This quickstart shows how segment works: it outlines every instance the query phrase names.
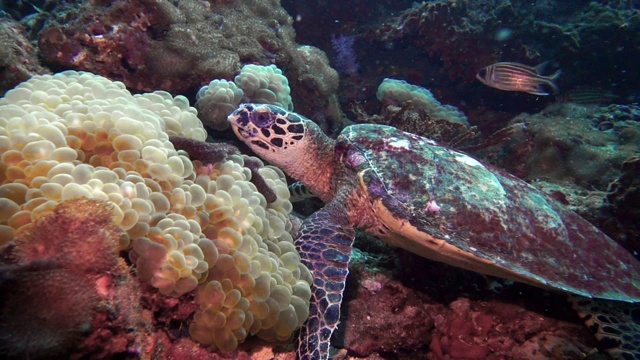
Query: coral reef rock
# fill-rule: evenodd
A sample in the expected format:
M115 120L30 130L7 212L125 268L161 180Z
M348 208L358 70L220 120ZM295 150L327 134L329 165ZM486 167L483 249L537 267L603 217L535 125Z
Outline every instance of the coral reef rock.
M4 18L0 18L0 96L19 83L26 80L32 75L48 73L48 70L41 66L37 57L36 48L30 43L25 34L23 26L19 23L10 19Z
M224 1L187 0L176 2L164 0L142 0L86 1L61 3L51 12L38 14L30 33L37 37L38 48L48 63L60 67L96 73L124 83L130 88L146 91L163 90L175 93L193 91L215 79L232 80L245 64L275 65L286 70L288 77L295 80L292 85L298 106L341 122L341 112L335 107L325 111L328 103L336 102L335 94L338 84L338 73L329 66L327 58L321 50L308 46L298 46L294 40L293 20L276 0Z

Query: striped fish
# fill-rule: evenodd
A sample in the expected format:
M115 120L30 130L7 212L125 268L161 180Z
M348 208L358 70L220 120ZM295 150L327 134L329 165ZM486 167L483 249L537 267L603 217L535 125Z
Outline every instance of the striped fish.
M572 90L565 94L556 96L556 101L563 103L590 104L611 104L619 97L610 91L597 87L591 87L587 86L585 87L579 87Z
M508 91L517 91L524 92L535 95L550 95L544 88L549 87L554 93L558 93L558 88L554 81L558 78L561 73L560 69L550 76L542 76L540 73L547 62L534 67L512 62L501 62L486 67L482 69L477 73L476 78L484 84L497 89Z

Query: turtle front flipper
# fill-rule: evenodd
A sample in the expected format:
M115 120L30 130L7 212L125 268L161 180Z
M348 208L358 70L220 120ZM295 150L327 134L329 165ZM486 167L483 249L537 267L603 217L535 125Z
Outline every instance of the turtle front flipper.
M330 338L339 321L342 296L348 271L348 267L355 231L344 211L344 205L334 201L312 215L304 221L298 233L295 244L300 254L302 261L311 271L313 278L309 320L302 327L299 337L298 358L311 360L328 359L329 352Z
M316 197L307 186L302 183L298 181L289 185L288 188L291 195L290 200L292 203L299 202L303 201L303 200L311 198Z
M612 358L617 359L629 360L640 359L640 315L640 304L636 303L628 303L609 300L596 299L592 299L576 295L570 295L569 300L574 308L587 325L595 334L597 339L601 341Z

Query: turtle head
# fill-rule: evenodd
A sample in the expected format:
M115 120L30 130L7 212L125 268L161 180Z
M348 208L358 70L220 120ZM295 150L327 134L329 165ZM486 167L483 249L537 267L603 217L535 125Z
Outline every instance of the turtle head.
M278 166L290 176L306 185L314 194L327 201L335 195L335 190L332 186L331 178L336 166L334 159L335 141L324 134L320 128L312 121L293 112L289 112L276 106L264 104L242 104L234 112L229 115L228 120L237 137L252 149L258 156L274 165Z
M299 153L306 139L305 132L305 118L276 106L265 104L241 104L228 118L232 128L238 138L246 144L257 154L264 159L279 165L286 161L285 156L290 159L293 153Z

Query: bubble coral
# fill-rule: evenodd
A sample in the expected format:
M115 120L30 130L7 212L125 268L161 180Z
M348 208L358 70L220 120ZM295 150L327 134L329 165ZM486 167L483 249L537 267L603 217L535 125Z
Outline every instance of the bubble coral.
M203 123L215 130L221 131L228 128L227 116L238 106L243 96L243 92L235 83L225 80L219 80L217 79L212 81L207 85L201 88L196 95L196 101L195 105L198 110L199 116Z
M211 164L190 160L185 152L174 148L168 136L180 136L203 142L207 133L184 97L173 97L164 91L131 96L121 83L88 73L70 71L53 75L37 76L8 92L0 103L0 244L9 241L38 219L53 212L59 202L79 197L102 200L111 205L113 223L123 231L119 245L120 249L130 249L129 256L135 266L140 280L147 281L165 295L178 296L198 288L196 302L200 308L190 328L191 335L201 343L225 351L231 351L251 333L266 339L287 339L308 317L310 273L301 263L293 244L289 214L292 208L284 174L274 167L248 168L242 155L230 155L226 159ZM252 171L256 171L277 197L269 203L251 181Z
M438 119L446 119L449 121L462 124L468 127L468 122L466 116L459 110L453 106L449 105L442 105L433 95L430 91L422 87L410 84L403 80L385 78L378 88L376 95L379 101L383 101L385 105L392 104L401 104L408 101L412 101L414 106L422 108L433 118Z
M293 110L293 105L290 94L290 89L288 80L283 74L281 70L275 65L263 66L250 64L244 66L234 80L237 86L244 91L245 100L248 102L276 105L288 110Z
M200 141L193 139L175 136L171 136L170 139L176 149L186 151L192 160L198 160L204 164L210 164L223 161L233 154L240 154L240 150L236 147L232 145L220 142L216 143L212 143ZM277 200L277 196L273 190L267 185L265 179L260 175L259 171L264 165L260 159L255 157L244 156L244 165L251 170L251 174L250 181L255 185L257 189L265 198L268 203L272 203Z
M308 317L311 277L307 268L302 265L290 234L291 224L288 215L292 208L283 173L276 168L266 167L259 170L266 183L278 195L275 202L267 204L265 199L245 177L249 174L240 156L232 154L229 161L214 166L209 174L199 174L195 182L209 191L203 207L209 212L209 225L202 230L211 239L217 252L214 266L209 271L205 285L198 287L196 302L199 306L189 330L192 336L201 343L223 351L231 351L251 333L268 340L286 340Z
M116 205L114 222L128 232L122 239L121 248L128 247L130 239L139 237L148 230L146 224L154 213L169 211L169 199L160 192L174 188L193 172L193 165L185 155L178 154L168 139L170 134L202 139L207 135L197 118L195 109L191 108L184 97L173 97L164 91L132 96L122 84L89 73L68 71L59 74L36 76L12 89L0 101L0 204L3 210L0 214L0 244L12 238L15 231L53 209L58 202L80 196L108 200Z
M273 65L266 66L250 64L244 66L233 82L216 79L200 89L197 94L197 101L195 105L204 124L216 130L222 131L228 128L227 116L238 106L241 101L276 105L293 111L293 105L290 93L290 89L288 80L277 66Z

